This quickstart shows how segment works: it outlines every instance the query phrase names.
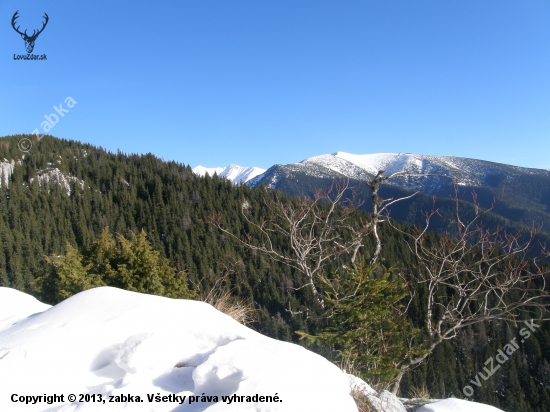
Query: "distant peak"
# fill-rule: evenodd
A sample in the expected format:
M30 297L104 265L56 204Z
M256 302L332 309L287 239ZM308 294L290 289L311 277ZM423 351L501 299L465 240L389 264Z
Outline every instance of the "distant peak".
M210 177L216 174L229 180L235 184L245 183L265 172L267 170L257 167L242 166L235 164L230 164L229 166L209 168L200 165L192 169L194 173L200 176L205 176L207 173Z

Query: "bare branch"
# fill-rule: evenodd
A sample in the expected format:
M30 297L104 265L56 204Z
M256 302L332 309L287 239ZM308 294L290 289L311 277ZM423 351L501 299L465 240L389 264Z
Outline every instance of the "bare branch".
M516 325L523 315L544 320L550 319L547 280L549 272L548 265L539 264L541 258L549 257L544 248L540 258L529 260L529 255L535 243L535 238L540 229L536 227L527 228L523 233L511 234L499 228L489 230L482 227L480 219L499 203L495 200L488 209L481 209L473 193L475 216L468 222L462 218L459 198L455 195L455 216L447 219L449 223L456 225L457 232L454 237L437 236L437 241L425 237L433 216L442 217L434 206L431 212L425 213L426 222L425 227L412 234L404 231L389 221L393 229L403 234L408 241L408 246L419 262L414 279L420 284L425 284L428 292L423 304L426 308L425 330L431 338L426 343L427 349L432 350L442 341L455 338L461 330L469 326L489 321L504 321ZM406 360L401 366L406 369L423 361L425 357Z
M365 238L374 226L370 221L360 220L359 225L352 223L356 211L362 204L357 198L357 191L349 185L349 179L334 180L326 191L317 190L312 201L305 198L297 200L283 201L281 195L277 193L274 201L264 201L264 205L269 209L272 218L257 217L253 220L249 208L241 208L242 217L258 233L254 236L248 233L237 235L225 228L220 214L211 216L208 220L221 231L237 241L246 248L264 253L271 259L285 264L295 269L304 276L305 281L300 287L292 289L297 290L306 287L310 289L319 305L324 308L324 301L316 285L326 266L340 256L348 256L353 265ZM278 235L288 238L290 243L290 251L284 251L274 245L273 240Z

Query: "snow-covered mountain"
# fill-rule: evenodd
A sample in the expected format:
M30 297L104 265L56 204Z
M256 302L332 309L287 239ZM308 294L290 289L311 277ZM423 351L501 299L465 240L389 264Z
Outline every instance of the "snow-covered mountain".
M380 170L385 170L386 176L398 172L405 172L408 176L396 179L388 180L387 183L396 185L411 190L420 190L426 193L432 193L442 186L452 185L481 187L485 186L494 187L508 183L519 177L528 176L535 176L550 179L550 171L513 166L486 161L459 157L385 153L356 155L344 152L316 156L306 159L300 162L286 165L276 165L248 183L252 186L260 184L276 188L280 180L302 174L309 176L321 178L331 178L343 176L359 180L364 180L373 176ZM414 176L416 175L433 175L431 176Z
M490 207L497 199L498 205L492 212L500 217L492 223L512 231L518 231L516 224L523 226L542 226L544 231L550 235L550 170L521 167L462 157L383 153L358 155L344 152L338 152L308 158L300 162L284 165L277 164L247 183L251 187L262 185L281 190L292 196L312 195L316 190L329 184L332 180L343 176L351 179L353 185L361 191L367 210L370 200L370 194L363 183L383 169L385 177L400 172L405 172L404 176L386 180L383 190L385 198L400 198L417 191L422 192L410 202L396 204L392 209L392 216L396 219L409 224L423 224L423 219L419 211L431 209L434 195L439 204L451 207L449 198L455 196L455 185L458 185L458 197L467 202L478 201L482 207Z
M257 167L247 167L231 164L231 165L224 167L207 168L200 165L192 169L194 173L200 176L204 176L207 174L211 176L215 174L219 176L224 177L236 184L245 183L266 171L267 170Z
M156 411L218 412L227 411L298 412L306 411L353 412L358 410L350 394L352 385L369 397L378 412L405 412L405 408L395 396L385 391L379 394L359 379L345 373L324 358L297 345L268 338L244 326L204 302L172 299L104 287L84 291L52 307L16 290L0 287L0 411L26 411L72 412L79 411ZM454 398L432 403L421 408L421 412L497 412L501 410L485 405Z

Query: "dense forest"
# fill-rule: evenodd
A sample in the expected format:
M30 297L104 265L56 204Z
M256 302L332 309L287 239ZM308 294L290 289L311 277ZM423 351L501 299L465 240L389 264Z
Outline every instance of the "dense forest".
M35 280L49 271L48 258L64 255L67 251L66 243L77 249L86 250L98 239L104 229L129 237L144 230L153 248L175 268L186 273L189 289L200 295L211 289L218 279L223 279L225 287L255 307L257 316L253 328L271 337L303 344L295 332L299 330L314 334L319 325L318 308L308 288L294 290L301 282L300 275L290 267L273 261L262 254L244 247L209 223L209 218L221 212L222 224L233 233L254 235L255 228L242 217L243 204L247 204L247 211L256 218L270 217L271 210L265 205L276 196L274 191L261 187L252 189L244 185L235 186L220 177L196 177L189 166L160 159L151 154L141 155L109 152L91 145L46 136L39 142L34 141L31 152L22 153L17 144L22 137L34 139L30 134L0 138L0 160L13 165L11 176L0 175L0 285L19 289L46 301L50 298ZM464 398L463 389L483 368L486 361L518 334L518 330L497 321L468 328L457 339L439 345L425 362L402 379L401 395L408 396L414 388L425 386L433 398L454 397ZM533 336L520 345L519 349L493 376L482 382L472 399L493 405L507 411L550 411L550 326L544 322ZM382 225L382 261L385 266L397 265L405 276L415 270L415 261L402 235ZM417 301L423 297L422 285L413 285L415 291L409 314L413 323L421 323L424 316ZM366 239L362 251L368 257L373 247L373 239ZM288 248L288 238L276 237L279 248ZM300 315L292 315L288 308L309 308ZM337 271L342 262L335 261L328 270ZM366 212L359 211L357 219L366 218ZM283 194L281 199L293 200Z

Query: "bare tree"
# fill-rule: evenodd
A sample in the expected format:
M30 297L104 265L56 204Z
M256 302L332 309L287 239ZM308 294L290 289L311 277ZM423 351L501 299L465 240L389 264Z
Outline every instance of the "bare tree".
M526 311L534 318L547 319L549 304L546 280L549 273L547 264L541 261L549 256L544 250L538 259L530 259L529 254L535 245L535 237L539 229L533 227L520 234L510 234L498 228L491 230L482 228L482 218L493 210L497 203L484 210L480 207L474 194L473 204L474 214L468 221L463 218L463 204L456 194L454 216L448 220L457 228L451 235L435 237L426 236L433 220L441 214L435 207L424 215L425 226L412 232L403 231L389 217L388 208L398 202L415 196L418 192L399 199L383 199L379 193L381 185L389 180L401 177L442 176L430 174L413 174L403 171L386 175L386 171L395 158L365 184L371 189L372 210L370 218L355 220L354 212L363 204L356 201L357 191L349 187L349 180L336 180L326 192L316 192L313 200L304 199L285 202L278 194L274 201L265 203L274 218L253 221L248 214L248 203L243 201L242 210L245 220L259 232L259 237L247 233L242 236L232 233L223 226L221 214L212 216L211 221L216 227L248 248L262 252L271 258L297 269L306 279L296 290L309 287L320 306L325 310L325 303L318 286L327 264L339 257L346 256L353 267L365 238L372 234L376 246L369 263L375 264L379 261L382 248L379 230L381 224L388 224L403 235L418 263L410 277L418 284L426 285L428 293L420 303L425 309L426 317L422 328L426 337L421 343L412 338L409 342L411 348L420 346L424 349L419 356L409 355L395 361L395 367L400 371L392 386L392 392L397 393L404 374L424 361L440 342L456 338L463 328L489 321L502 321L515 324ZM274 245L275 236L286 236L290 241L290 248L287 252Z
M409 247L419 263L412 277L417 283L426 285L427 295L421 302L425 309L426 316L423 327L426 339L422 344L426 350L426 354L396 361L400 372L392 388L393 393L397 393L401 379L407 371L423 362L439 343L458 337L460 330L473 325L490 321L503 321L517 325L518 320L527 313L531 319L548 320L549 296L547 288L548 264L540 260L548 256L543 247L539 258L528 258L535 245L535 237L540 228L531 227L523 233L511 234L499 228L491 230L482 228L481 219L496 207L497 201L484 211L479 205L474 191L473 196L474 215L468 222L462 218L461 205L457 191L454 198L455 205L454 216L446 219L455 227L454 235L440 236L428 238L426 235L432 221L436 216L443 217L434 206L430 212L424 213L425 223L423 229L416 229L412 233L403 231L389 219L389 224L406 238Z
M378 262L382 248L381 240L378 233L378 226L383 223L389 220L388 207L398 202L412 198L420 192L418 190L410 195L396 199L392 198L386 199L381 198L379 194L380 185L389 180L396 179L400 177L426 177L430 176L449 177L445 175L435 174L419 174L402 171L393 173L390 175L385 175L387 168L401 155L399 153L387 163L383 169L379 170L372 179L365 182L371 191L371 198L372 204L371 208L372 218L372 231L375 241L375 250L370 264L374 264Z
M431 174L415 174L407 172L397 172L386 176L385 171L399 155L398 154L366 184L371 189L372 208L371 219L357 219L356 212L364 203L357 199L358 189L350 186L349 178L342 178L333 181L330 187L325 191L317 190L312 200L304 197L297 201L284 201L281 197L280 193L276 193L275 201L263 201L273 217L269 220L261 217L259 221L252 221L248 210L249 206L246 200L242 203L241 211L244 219L260 233L259 238L246 233L242 236L233 233L223 226L221 213L215 214L209 219L217 228L249 249L260 251L274 260L294 268L304 275L305 283L295 289L310 288L317 302L324 308L324 301L317 287L318 282L327 264L342 256L347 256L349 265L354 266L359 250L363 245L364 239L372 232L375 243L375 250L370 260L371 265L377 263L382 249L381 240L378 233L379 225L389 219L385 214L388 207L398 202L415 196L418 192L398 199L382 199L379 195L380 185L389 180L405 176L442 176ZM278 234L290 239L290 251L285 251L274 245L273 240ZM289 312L294 313L290 307Z
M294 289L310 288L317 302L324 308L324 301L317 287L317 283L327 264L343 255L347 255L351 263L355 262L359 250L363 244L363 240L373 228L373 222L362 219L352 221L355 217L354 212L363 204L356 201L356 191L350 187L348 178L333 181L332 185L325 191L318 190L312 200L304 198L297 200L283 200L280 193L276 193L275 201L263 201L273 217L269 219L262 217L257 221L252 221L248 208L248 202L244 201L240 210L245 220L258 231L260 237L246 233L241 237L223 227L221 214L213 215L210 220L217 228L251 250L260 251L275 261L281 262L295 269L304 276L305 280L302 285ZM274 244L274 238L279 235L289 239L290 249L285 251Z

